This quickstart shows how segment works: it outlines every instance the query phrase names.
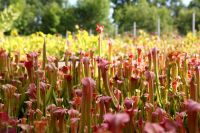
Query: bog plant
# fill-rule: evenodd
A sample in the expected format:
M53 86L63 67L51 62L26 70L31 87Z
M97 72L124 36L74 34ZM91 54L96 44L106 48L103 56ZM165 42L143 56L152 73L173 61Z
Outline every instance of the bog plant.
M93 132L100 133L110 132L115 133L132 133L136 132L141 133L162 133L166 132L177 133L196 133L200 131L200 121L199 117L200 105L199 87L200 61L198 54L187 53L182 50L177 49L166 51L161 45L164 41L160 40L149 42L145 45L140 45L141 37L133 39L134 43L138 42L138 45L127 46L133 50L119 54L115 51L117 48L114 41L106 41L107 47L104 46L103 26L98 25L97 30L99 33L99 40L96 40L97 46L96 50L92 48L87 50L73 51L73 46L69 44L61 59L50 55L47 50L50 46L48 42L48 36L42 38L43 44L42 50L38 52L33 51L25 53L8 51L2 48L0 50L0 132L32 132L43 133L47 132L52 133L82 133L84 132L89 133ZM156 47L151 48L150 43L155 43L160 49ZM192 44L198 43L195 40Z

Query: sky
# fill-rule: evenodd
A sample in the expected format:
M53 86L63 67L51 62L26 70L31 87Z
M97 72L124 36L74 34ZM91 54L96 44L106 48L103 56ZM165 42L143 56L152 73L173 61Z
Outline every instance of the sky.
M69 0L70 4L75 5L77 1L78 0ZM186 6L187 5L189 4L191 0L183 0L183 2Z

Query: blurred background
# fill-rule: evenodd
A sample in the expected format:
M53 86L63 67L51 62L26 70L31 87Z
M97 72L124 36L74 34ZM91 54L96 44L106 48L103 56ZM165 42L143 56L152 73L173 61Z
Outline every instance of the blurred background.
M127 32L133 32L134 21L137 26L137 29L141 29L149 33L154 33L157 29L158 19L160 22L160 29L161 33L176 33L182 35L184 35L192 30L192 22L193 14L195 14L195 27L198 32L200 28L200 0L0 0L0 32L9 35L13 30L17 31L21 35L28 35L40 31L44 33L57 34L57 33L65 35L66 31L76 32L78 28L79 29L84 29L91 33L95 33L95 29L97 22L105 26L105 31L110 34L114 34L114 32L122 33Z

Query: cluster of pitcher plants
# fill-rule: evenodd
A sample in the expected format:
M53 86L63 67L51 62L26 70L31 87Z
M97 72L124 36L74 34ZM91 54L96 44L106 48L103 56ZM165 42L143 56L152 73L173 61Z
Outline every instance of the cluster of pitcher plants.
M98 25L96 30L99 32L98 55L92 50L76 52L66 50L63 61L58 60L57 58L46 54L46 42L44 41L42 52L31 52L26 54L26 58L22 59L19 52L10 53L4 49L0 49L0 133L14 133L18 132L27 133L89 133L93 132L98 133L163 133L167 132L172 133L198 133L200 130L200 117L199 113L200 109L200 60L198 54L188 54L184 52L174 51L162 53L157 47L145 51L143 47L135 47L136 53L115 56L112 51L112 41L108 41L108 57L101 57L101 46L102 42L103 26Z

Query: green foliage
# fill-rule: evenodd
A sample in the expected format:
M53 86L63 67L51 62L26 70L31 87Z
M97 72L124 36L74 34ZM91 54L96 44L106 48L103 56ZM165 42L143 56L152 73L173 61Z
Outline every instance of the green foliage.
M116 11L114 17L115 20L118 25L119 23L120 30L121 32L126 31L130 31L132 30L133 22L136 22L139 29L143 29L149 32L155 32L156 30L157 23L157 19L160 18L161 24L161 31L163 32L167 32L171 30L172 28L172 18L169 11L166 7L162 7L158 8L154 6L150 6L145 0L143 0L136 4L126 4L121 8L116 9Z
M74 7L70 7L65 9L64 9L61 15L60 19L60 23L58 28L58 32L60 33L64 33L63 34L67 31L75 31L76 29L75 30L75 25L79 23L77 23L76 8Z
M169 9L168 11L166 7L161 7L163 8L160 8L157 10L159 18L160 18L161 22L161 28L162 32L165 32L163 33L167 32L171 32L173 27L173 20L171 16L170 15Z
M108 18L110 6L109 4L110 4L109 0L80 0L78 1L77 10L78 18L77 18L79 25L85 29L89 30L90 28L95 29L97 23L98 23L109 26L108 25L109 20Z
M39 31L41 31L45 33L60 33L65 34L66 30L75 31L76 31L75 25L79 25L80 27L85 29L89 31L91 29L95 29L97 23L103 24L107 30L107 31L111 31L111 24L108 17L109 16L110 2L109 0L79 0L77 6L69 6L68 1L69 0L24 0L25 2L23 10L21 10L20 14L15 15L16 17L12 19L11 18L12 22L10 25L7 21L3 21L7 24L9 24L6 29L3 31L10 31L12 28L17 29L20 34L25 34L25 35L33 33ZM0 0L0 3L12 6L13 1L21 1L19 0L10 0L8 1L4 0ZM19 9L16 4L13 6L14 10ZM0 6L0 10L4 8L4 6ZM6 8L4 9L6 10L10 10L12 9ZM15 11L14 11L14 13L19 13ZM3 25L2 27L6 27L6 26Z
M45 5L49 3L56 3L59 4L61 7L62 3L64 0L40 0L42 4L44 4ZM67 1L65 0L65 1Z
M195 11L196 13L196 29L199 30L200 2L199 0L192 0L188 7L184 7L182 0L78 0L77 5L73 6L69 6L68 0L0 0L0 31L8 33L14 29L18 31L18 33L25 35L31 34L38 31L41 31L45 33L51 33L53 34L58 33L65 34L67 30L73 32L77 32L76 25L83 29L86 29L88 32L91 28L94 32L97 22L105 26L105 31L110 34L114 33L114 28L113 24L110 20L109 15L111 4L114 11L113 18L115 23L119 25L119 32L132 31L133 26L133 22L137 22L137 29L142 29L148 32L157 32L157 21L160 17L161 25L161 32L166 33L173 31L175 31L171 29L177 28L181 34L185 34L191 30L192 16L192 12Z
M29 34L33 33L37 31L42 31L45 33L57 33L57 28L60 23L60 18L62 9L61 8L59 4L55 2L49 3L45 5L42 6L42 1L37 1L39 2L33 1L28 1L27 0L26 5L22 14L19 18L15 23L15 27L19 30L19 33L24 34Z
M20 15L23 9L23 7L24 1L22 0L15 0L16 3L17 1L17 4L12 4L14 3L14 0L13 0L11 4L6 8L5 7L1 13L0 11L0 32L4 32L11 29L13 26L14 22Z
M192 0L190 4L189 3L189 8L195 8L200 9L200 0Z
M196 17L196 23L195 21L196 26L197 27L195 27L198 32L200 29L200 10L196 9L182 9L180 12L180 14L177 20L177 23L176 24L178 29L180 33L185 34L191 31L192 31L192 15L194 11L196 16L195 19Z
M22 13L18 19L16 20L14 24L15 28L17 28L19 33L22 34L30 34L38 30L39 30L38 24L37 24L35 20L36 16L36 7L32 5L29 5L27 4L24 9Z
M44 9L44 11L42 17L42 24L41 28L44 33L57 33L57 27L58 27L60 23L61 9L57 3L53 2L54 3L47 4Z
M200 0L192 0L189 5L188 8L183 8L181 9L178 17L177 18L176 25L178 30L181 34L185 34L191 31L192 31L192 15L194 11L195 13L195 24L196 24L195 28L198 32L200 29Z

